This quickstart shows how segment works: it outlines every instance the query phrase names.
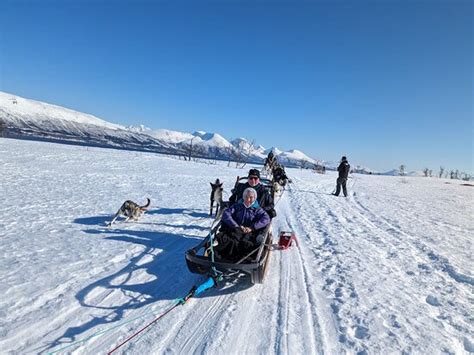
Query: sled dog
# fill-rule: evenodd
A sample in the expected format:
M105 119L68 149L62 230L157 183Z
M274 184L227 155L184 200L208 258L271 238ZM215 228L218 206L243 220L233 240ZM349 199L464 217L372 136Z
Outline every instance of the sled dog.
M149 198L147 198L147 202L145 205L141 206L134 202L130 200L125 201L115 215L111 222L108 223L108 226L111 226L120 215L126 217L125 222L129 221L131 219L136 221L148 208L151 202Z
M215 183L210 183L211 187L210 204L210 215L211 217L213 213L213 209L214 201L216 204L216 210L215 212L217 217L220 208L221 210L223 206L223 190L222 185L224 184L220 182L219 179L216 179Z

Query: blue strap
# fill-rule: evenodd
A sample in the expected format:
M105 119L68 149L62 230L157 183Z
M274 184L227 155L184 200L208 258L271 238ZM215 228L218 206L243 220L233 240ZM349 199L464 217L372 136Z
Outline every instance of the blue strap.
M194 295L198 295L206 290L215 286L215 282L213 278L211 277L209 277L206 281L197 288L194 294Z

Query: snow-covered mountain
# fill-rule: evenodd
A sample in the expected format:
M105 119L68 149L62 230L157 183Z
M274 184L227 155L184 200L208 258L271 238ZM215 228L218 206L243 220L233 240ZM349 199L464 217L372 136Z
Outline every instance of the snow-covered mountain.
M148 134L152 136L161 140L167 141L168 143L172 143L174 144L183 142L191 139L195 136L191 135L193 134L180 132L164 129L160 129L156 130L150 130Z
M282 151L276 147L266 148L244 138L237 138L229 141L219 134L202 131L190 133L161 129L152 129L143 125L126 127L108 122L92 115L79 112L59 106L28 99L0 91L0 136L15 138L42 140L64 143L149 151L163 153L218 159L242 160L252 163L262 163L271 150L282 164L289 167L311 166L319 162L298 150Z
M286 152L283 152L277 155L282 164L289 163L296 161L297 161L301 162L302 166L304 164L313 163L311 164L316 164L316 160L313 159L308 156L302 152L294 149Z
M0 135L5 137L52 141L53 142L138 150L172 153L172 146L149 135L143 133L145 127L129 129L123 126L111 123L91 115L58 106L24 98L11 94L0 92Z

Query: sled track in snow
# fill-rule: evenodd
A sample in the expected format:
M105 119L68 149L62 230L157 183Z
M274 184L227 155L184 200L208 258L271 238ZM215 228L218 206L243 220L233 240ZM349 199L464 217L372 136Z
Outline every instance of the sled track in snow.
M359 296L351 277L357 277L361 291L371 289L378 276L365 272L365 265L359 263L365 259L371 264L371 268L380 270L380 278L391 280L383 284L392 289L392 294L397 294L408 302L409 308L413 306L409 301L412 295L406 293L403 283L409 282L410 288L421 290L419 297L424 297L429 304L438 302L436 296L440 295L450 305L451 311L465 319L470 317L466 311L457 307L453 297L460 292L451 291L454 286L431 269L438 270L449 275L461 288L472 286L472 279L455 271L447 260L439 256L421 240L414 238L400 228L363 205L359 198L353 195L346 199L338 199L318 198L313 186L300 182L302 190L295 190L296 197L294 203L296 210L300 202L306 200L308 204L313 206L314 215L309 218L300 217L302 228L315 231L317 241L322 239L320 246L308 240L310 249L321 267L321 272L326 279L323 289L334 294L331 306L337 325L340 343L352 351L360 351L367 350L366 340L371 338L371 325L377 312L370 309L359 309ZM374 301L377 308L383 304L387 314L385 326L391 330L393 344L397 347L403 347L403 339L409 339L416 343L410 334L419 333L419 324L404 316L401 310L382 293ZM455 319L442 322L450 327L458 330L460 326L466 331ZM358 252L358 256L351 259L350 263L342 258L344 254L349 256ZM445 286L433 288L431 284L433 277L438 280L436 284ZM351 265L355 270L345 270L346 265ZM400 328L399 322L405 323L405 327ZM416 277L418 269L421 273L420 277ZM350 293L350 297L344 297L344 293ZM363 277L357 276L358 269ZM407 279L406 274L414 276ZM414 315L419 310L413 309ZM303 206L302 210L310 210ZM359 253L365 250L365 255Z
M288 329L291 315L292 303L290 298L288 303L292 282L299 281L300 290L300 294L296 295L299 299L294 301L294 305L298 305L304 298L305 310L298 309L301 318L305 325L299 323L295 325L298 327L302 326L311 331L305 340L301 340L304 344L309 344L309 349L301 349L314 353L322 353L322 349L326 348L325 340L318 315L318 310L319 303L315 294L315 290L309 285L313 284L311 278L312 272L309 272L305 258L300 247L293 246L290 250L281 252L280 263L285 259L296 258L296 262L291 262L285 263L286 270L285 274L280 277L280 286L284 291L280 293L280 308L286 308L279 312L279 316L283 321L284 326ZM281 215L285 217L285 221L279 222L280 230L287 229L295 232L300 241L307 238L305 231L297 220L294 210L288 204L291 199L292 191L288 189L288 193L282 197L280 204L280 209ZM278 343L276 353L288 353L288 334L284 335L283 342Z
M289 267L285 264L283 264L282 260L284 256L280 254L279 263L279 270L280 272L278 296L278 306L277 319L276 321L279 326L279 332L280 336L278 342L275 342L275 353L279 354L282 353L288 353L288 340L289 318L289 312L290 288L291 272ZM282 272L284 268L284 272Z
M173 327L167 332L168 336L163 340L163 344L161 348L156 350L162 353L172 348L170 345L173 343L179 344L178 348L172 350L179 354L187 354L204 351L204 348L196 348L196 345L201 346L205 346L212 336L216 342L215 335L223 335L218 330L222 324L221 321L227 314L223 309L229 309L226 306L233 297L233 295L224 295L215 298L210 305L203 306L203 305L198 306L198 302L203 301L198 299L193 299L183 307L191 307L194 309L188 309L185 315L179 321L174 323ZM189 333L182 331L183 323L188 323L192 327L185 327L193 330ZM189 314L197 314L197 317L193 317L192 321L189 320ZM178 340L183 337L182 341ZM206 329L205 333L202 329Z
M348 238L352 238L351 231L340 219L344 217L336 211L322 198L318 197L319 193L311 191L312 186L305 186L304 182L298 181L303 190L296 190L293 200L294 207L298 210L312 210L315 215L300 215L299 227L293 227L306 233L298 233L305 236L309 249L320 268L321 277L323 291L332 295L332 300L330 301L327 319L332 318L336 324L327 325L336 329L332 330L337 334L337 338L331 341L339 343L351 351L368 351L364 339L370 337L369 327L366 321L367 314L357 317L351 315L353 309L359 309L359 296L346 265L342 260L344 253L338 244L336 236ZM299 201L306 201L312 208L299 207ZM329 349L331 345L327 344L325 348ZM341 198L341 203L348 202ZM305 198L300 198L303 194Z

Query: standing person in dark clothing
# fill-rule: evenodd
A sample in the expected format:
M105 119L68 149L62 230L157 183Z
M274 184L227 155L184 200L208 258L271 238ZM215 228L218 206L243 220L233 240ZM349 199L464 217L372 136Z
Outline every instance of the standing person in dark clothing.
M346 198L347 196L347 190L346 185L348 177L348 175L350 171L350 166L345 156L341 157L341 162L337 169L339 175L337 179L337 184L336 191L333 195L338 196L340 192L342 186L343 193Z
M274 209L274 202L272 197L269 191L260 182L260 173L258 169L250 169L248 175L248 181L245 183L239 183L235 188L232 194L229 199L229 204L232 205L240 201L243 196L243 192L246 188L250 187L256 190L257 194L257 200L259 204L268 214L272 218L276 217L276 212Z

